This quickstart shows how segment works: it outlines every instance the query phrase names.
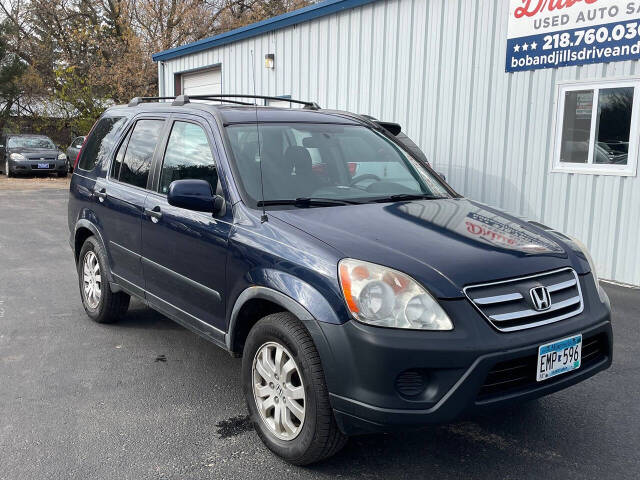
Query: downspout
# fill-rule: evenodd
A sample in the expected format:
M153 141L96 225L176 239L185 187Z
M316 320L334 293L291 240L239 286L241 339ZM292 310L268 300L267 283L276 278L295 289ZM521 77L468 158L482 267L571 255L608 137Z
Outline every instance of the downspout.
M162 97L166 95L165 80L165 66L164 61L158 61L158 96Z

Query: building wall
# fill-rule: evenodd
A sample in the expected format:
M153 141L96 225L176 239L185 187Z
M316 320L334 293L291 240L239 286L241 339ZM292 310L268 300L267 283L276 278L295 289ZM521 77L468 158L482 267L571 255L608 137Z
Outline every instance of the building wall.
M640 75L638 61L634 61L505 74L505 56L509 2L505 0L383 0L215 49L166 61L160 68L161 94L172 95L175 73L221 63L224 93L253 92L252 68L255 64L257 94L284 95L316 101L324 108L343 109L401 123L406 133L418 143L435 166L461 194L516 214L533 219L582 239L592 251L601 277L640 286L640 248L636 247L640 231L640 178L550 173L557 81L586 80ZM275 70L265 70L263 63L265 53L275 53Z

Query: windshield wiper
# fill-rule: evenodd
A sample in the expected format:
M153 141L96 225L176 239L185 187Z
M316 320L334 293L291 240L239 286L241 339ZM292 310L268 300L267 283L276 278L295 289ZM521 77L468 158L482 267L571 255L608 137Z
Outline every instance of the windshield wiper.
M448 198L448 197L432 195L433 194L395 194L390 196L374 198L370 201L375 202L381 202L379 203L388 202L404 201L419 200L432 200Z
M285 205L290 205L298 207L325 206L336 206L357 204L358 202L347 200L324 198L301 197L294 199L290 199L270 200L260 201L256 204L259 207L276 206Z

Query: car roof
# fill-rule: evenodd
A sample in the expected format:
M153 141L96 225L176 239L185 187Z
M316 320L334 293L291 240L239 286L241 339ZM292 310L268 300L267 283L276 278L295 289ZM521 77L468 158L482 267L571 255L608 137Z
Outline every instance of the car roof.
M146 112L150 113L163 111L168 112L175 112L192 113L196 111L206 111L221 119L223 124L256 123L256 110L259 122L270 123L281 122L326 123L360 125L366 124L347 112L315 110L300 108L287 108L263 106L259 106L217 105L202 103L195 101L184 105L175 106L167 102L156 102L144 103L134 106L118 105L108 109L109 114L124 114L128 116L135 113Z

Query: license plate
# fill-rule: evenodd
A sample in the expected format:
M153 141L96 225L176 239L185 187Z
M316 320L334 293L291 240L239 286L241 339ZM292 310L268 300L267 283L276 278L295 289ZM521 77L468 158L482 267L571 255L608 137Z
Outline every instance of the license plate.
M539 347L537 366L537 381L542 381L574 370L579 368L581 364L582 334L552 342Z
M49 167L49 163L38 163L38 168L41 169L48 169Z

